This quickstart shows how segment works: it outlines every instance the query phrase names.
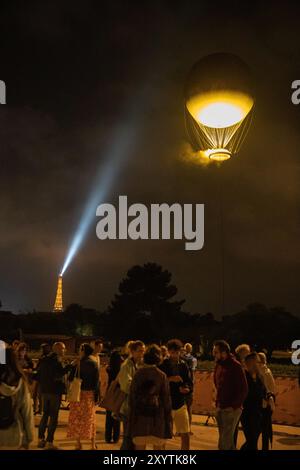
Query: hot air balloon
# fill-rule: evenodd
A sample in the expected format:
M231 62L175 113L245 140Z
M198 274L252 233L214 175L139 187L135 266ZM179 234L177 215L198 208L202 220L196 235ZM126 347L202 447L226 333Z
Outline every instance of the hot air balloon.
M222 53L216 53L200 59L192 68L188 77L185 89L185 117L187 133L191 144L195 151L202 151L209 158L218 161L223 161L228 159L234 154L238 152L250 126L254 104L254 98L250 72L248 66L238 57L232 54Z

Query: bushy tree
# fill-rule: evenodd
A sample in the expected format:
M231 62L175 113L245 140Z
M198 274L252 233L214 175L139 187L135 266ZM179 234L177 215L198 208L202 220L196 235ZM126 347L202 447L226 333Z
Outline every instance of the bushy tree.
M167 270L164 270L161 266L155 263L147 263L142 266L135 266L128 270L126 277L121 282L119 286L119 291L116 295L108 311L110 327L110 337L114 340L124 340L132 338L140 338L146 341L155 341L164 340L170 337L172 332L176 330L185 324L186 314L180 310L185 300L177 301L173 299L177 293L177 287L171 283L172 274Z

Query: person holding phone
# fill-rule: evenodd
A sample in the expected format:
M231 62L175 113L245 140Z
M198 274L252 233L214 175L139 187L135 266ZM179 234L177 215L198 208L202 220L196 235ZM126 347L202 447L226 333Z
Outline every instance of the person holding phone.
M177 339L173 339L167 342L167 345L169 357L162 362L160 368L167 376L169 382L172 405L172 416L176 431L181 436L181 450L189 450L190 446L190 423L187 405L186 402L186 397L193 391L193 383L188 366L181 358L180 355L183 345L181 341Z

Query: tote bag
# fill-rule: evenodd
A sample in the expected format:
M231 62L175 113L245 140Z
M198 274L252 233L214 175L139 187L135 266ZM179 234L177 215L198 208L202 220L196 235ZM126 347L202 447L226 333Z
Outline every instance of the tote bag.
M75 376L72 382L70 383L68 391L67 398L70 403L79 403L80 401L81 389L82 379L80 379L80 361L79 364L76 370Z
M100 406L107 410L117 414L119 414L120 410L121 407L125 399L126 395L126 393L121 390L118 378L117 378L111 382L101 403Z

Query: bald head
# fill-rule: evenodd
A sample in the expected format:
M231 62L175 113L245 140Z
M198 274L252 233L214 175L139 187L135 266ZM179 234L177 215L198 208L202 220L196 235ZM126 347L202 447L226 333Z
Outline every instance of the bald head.
M66 347L64 343L62 342L55 342L53 345L52 349L54 353L61 357L64 356L66 349Z

